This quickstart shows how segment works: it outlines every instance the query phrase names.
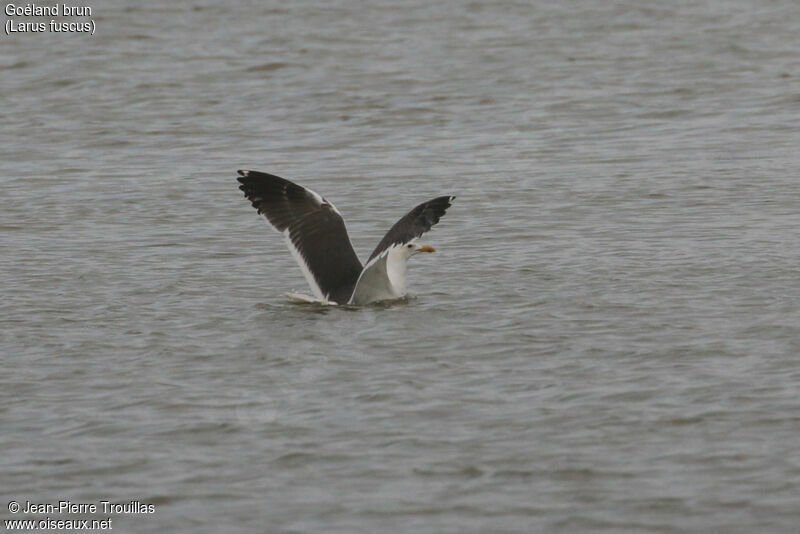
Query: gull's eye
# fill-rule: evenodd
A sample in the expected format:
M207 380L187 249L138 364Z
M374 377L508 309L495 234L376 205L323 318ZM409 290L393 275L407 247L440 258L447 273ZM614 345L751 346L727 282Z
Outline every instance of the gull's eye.
M412 248L413 246L412 244L408 244L407 247L408 248Z

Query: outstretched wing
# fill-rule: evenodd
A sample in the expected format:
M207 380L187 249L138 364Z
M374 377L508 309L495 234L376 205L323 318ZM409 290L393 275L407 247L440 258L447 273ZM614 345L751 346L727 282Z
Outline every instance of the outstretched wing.
M367 264L387 250L396 245L407 243L423 234L439 221L456 196L441 196L423 203L414 208L397 222L387 233L369 257Z
M314 294L318 298L344 304L350 297L362 267L349 239L343 218L333 204L311 190L274 175L256 171L238 170L240 188L256 210L277 230L283 234L288 247L300 266Z

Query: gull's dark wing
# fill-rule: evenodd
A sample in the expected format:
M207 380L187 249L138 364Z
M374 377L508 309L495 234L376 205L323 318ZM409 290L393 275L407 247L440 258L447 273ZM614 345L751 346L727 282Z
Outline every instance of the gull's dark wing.
M436 224L450 206L455 196L441 196L418 205L396 223L386 234L367 260L367 264L376 257L393 246L407 243L429 231L432 226Z
M255 171L239 170L239 187L260 215L264 216L273 227L284 235L287 245L300 266L312 290L317 298L344 304L349 300L356 282L362 270L362 266L353 248L342 217L333 204L311 190L274 175Z

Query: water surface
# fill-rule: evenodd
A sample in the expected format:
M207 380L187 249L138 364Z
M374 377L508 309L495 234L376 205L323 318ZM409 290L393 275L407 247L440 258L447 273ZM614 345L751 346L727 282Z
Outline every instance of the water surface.
M155 514L116 516L114 526L124 532L417 533L512 532L795 532L800 521L800 299L798 229L800 222L800 3L715 0L706 2L414 3L262 3L174 2L164 6L93 3L97 34L2 35L0 91L0 353L0 494L5 520L7 501L153 502ZM287 249L235 188L237 168L265 170L309 186L338 205L363 260L394 221L419 202L448 193L459 198L425 241L439 252L411 259L409 300L395 304L340 310L291 304L282 292L307 288Z

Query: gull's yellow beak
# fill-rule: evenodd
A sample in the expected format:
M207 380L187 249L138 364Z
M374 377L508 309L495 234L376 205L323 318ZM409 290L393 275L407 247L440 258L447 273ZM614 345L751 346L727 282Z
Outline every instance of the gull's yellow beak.
M436 251L434 247L425 245L427 246L422 246L419 250L418 248L418 252L427 252L431 253Z

